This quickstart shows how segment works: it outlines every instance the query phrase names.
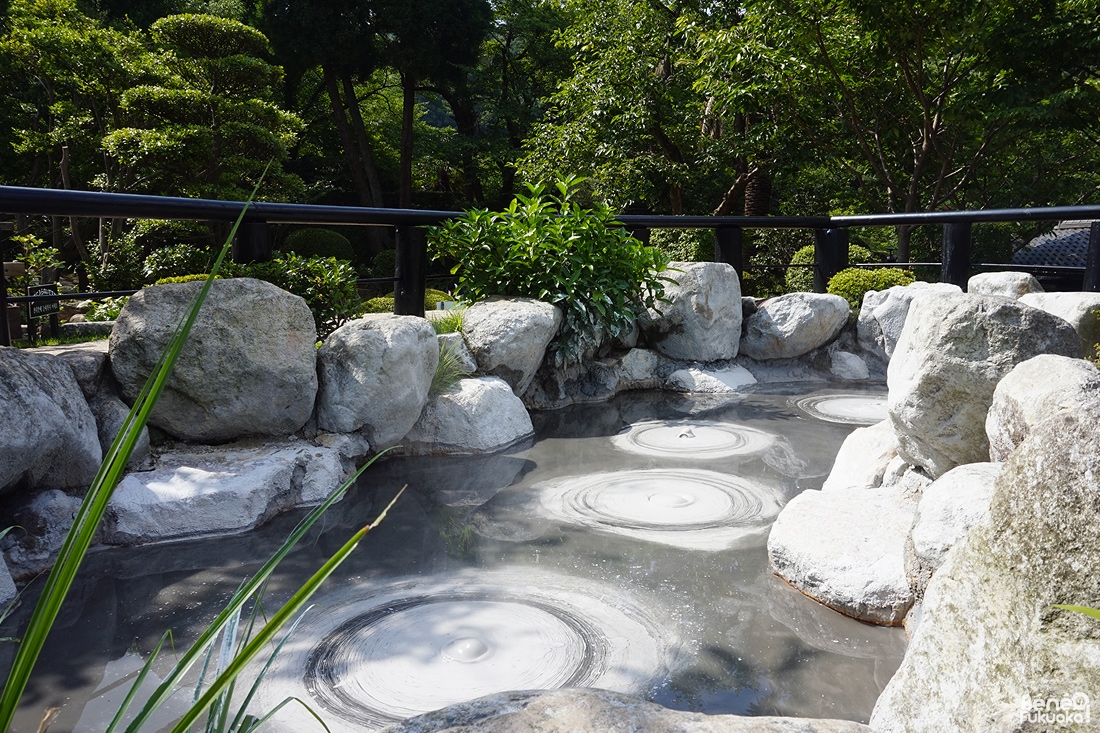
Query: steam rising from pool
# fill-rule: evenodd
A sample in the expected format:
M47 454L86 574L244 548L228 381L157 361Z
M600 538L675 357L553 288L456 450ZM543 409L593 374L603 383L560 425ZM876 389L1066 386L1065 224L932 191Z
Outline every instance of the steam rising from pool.
M540 504L544 511L557 520L598 530L686 549L716 551L757 545L765 540L768 527L780 510L779 491L763 482L698 469L650 469L598 474L569 478L544 487L540 495Z
M665 614L641 605L619 589L608 589L598 583L527 568L522 572L480 572L405 581L372 588L345 588L317 600L322 607L307 616L269 672L253 710L269 709L289 696L297 696L316 708L334 732L377 729L400 719L492 693L520 689L543 689L571 686L592 687L641 694L666 670L670 641L655 620ZM301 731L312 718L301 709L273 720L276 730Z

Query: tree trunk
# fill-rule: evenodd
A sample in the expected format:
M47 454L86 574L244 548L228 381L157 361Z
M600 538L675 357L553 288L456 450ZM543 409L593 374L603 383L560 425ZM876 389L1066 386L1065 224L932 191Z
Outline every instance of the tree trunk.
M327 93L330 99L332 116L343 146L350 173L360 206L368 207L372 205L370 190L361 165L351 129L346 116L344 107L340 95L336 75L330 66L322 66Z
M403 98L402 131L400 151L399 208L411 208L412 202L412 164L413 142L413 129L415 102L415 80L408 74L402 76Z
M905 263L910 261L910 245L911 235L913 230L913 226L902 226L900 225L896 227L898 242L896 254L896 259L898 263Z
M350 71L344 71L341 76L342 83L347 100L347 104L358 145L362 166L370 195L371 205L377 208L384 208L385 204L380 179L371 144L366 132L365 125L359 105ZM368 227L367 236L371 258L385 249L392 248L393 244L389 227Z
M744 198L744 216L769 216L772 191L772 177L763 170L758 170L755 176L749 179L745 189Z

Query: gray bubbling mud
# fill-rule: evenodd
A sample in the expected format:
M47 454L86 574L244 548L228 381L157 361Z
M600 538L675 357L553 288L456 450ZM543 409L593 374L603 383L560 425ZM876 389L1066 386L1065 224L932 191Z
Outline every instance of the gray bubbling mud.
M603 585L543 571L462 573L444 577L408 580L369 589L341 589L316 599L323 608L307 616L271 669L252 710L259 714L291 696L317 704L331 731L358 731L377 728L404 718L496 692L564 687L594 687L629 693L644 693L666 669L671 644L667 632L661 630L653 603L637 603L629 596ZM313 718L304 710L279 716L270 731L303 731Z
M814 395L791 400L798 408L813 417L831 422L858 425L871 425L887 419L886 393L878 395L863 393L833 393L821 395Z
M600 531L620 534L643 541L656 542L686 549L713 551L758 545L765 541L768 528L780 509L781 490L758 481L749 481L715 472L693 469L651 469L573 477L545 487L540 491L540 505L549 517Z

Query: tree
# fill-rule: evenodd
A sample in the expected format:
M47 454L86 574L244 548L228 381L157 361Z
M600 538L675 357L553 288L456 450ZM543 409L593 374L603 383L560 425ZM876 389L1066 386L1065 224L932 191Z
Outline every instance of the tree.
M697 88L697 71L690 63L692 50L690 29L736 22L736 14L720 6L689 0L666 2L659 0L568 0L563 4L571 20L558 42L573 53L573 71L551 98L546 121L535 126L520 166L528 178L549 178L556 169L574 171L590 177L596 194L618 208L640 208L680 214L691 212L729 213L734 210L747 185L759 172L764 160L747 161L741 146L748 127L744 115L737 119Z
M239 22L215 16L186 14L161 18L150 27L150 36L160 48L164 73L157 83L134 86L123 93L120 108L123 124L103 137L103 148L124 166L124 182L117 186L126 190L175 195L237 200L247 198L251 184L270 163L263 194L267 199L295 199L301 191L301 181L283 172L281 165L301 126L299 118L274 104L274 92L282 77L282 69L263 60L268 41L260 32Z
M1073 63L1096 69L1095 18L1078 17L1080 4L1051 1L960 3L938 0L929 3L859 0L760 0L747 3L741 21L729 27L700 29L696 36L702 88L729 110L766 110L776 135L789 150L794 142L813 148L815 156L835 176L849 179L872 210L894 212L1012 203L1006 199L1026 188L1032 203L1039 203L1046 180L987 186L991 172L1004 169L1019 149L1039 147L1067 162L1073 160L1065 146L1070 122L1064 102L1081 94L1088 83L1083 75L1071 73L1070 57L1063 52L1052 56L1039 50L1050 45L1049 28L1061 28L1061 44L1076 45ZM909 261L912 227L898 227L897 259ZM1020 56L1036 62L1045 58L1035 69L1020 64ZM1092 48L1083 43L1092 27Z

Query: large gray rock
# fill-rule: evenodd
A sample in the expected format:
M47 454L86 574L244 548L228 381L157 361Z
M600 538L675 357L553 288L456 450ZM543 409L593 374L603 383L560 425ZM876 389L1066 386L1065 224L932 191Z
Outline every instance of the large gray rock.
M740 342L740 352L754 360L784 359L798 357L832 341L846 324L851 309L845 299L836 295L799 292L784 295L764 301L746 321L745 333Z
M1084 615L1054 608L1054 604L1097 605L1100 600L1100 425L1100 410L1091 405L1087 410L1060 413L1039 424L1006 462L996 482L989 520L972 529L966 540L952 549L926 589L921 619L901 667L878 699L870 725L883 733L1050 731L1095 730L1095 710L1089 723L1083 721L1085 709L1062 709L1061 713L1081 714L1083 720L1059 725L1053 718L1026 720L1036 702L1043 712L1056 713L1047 703L1076 698L1084 707L1100 688L1100 624Z
M385 314L373 314L345 324L329 335L318 351L318 367L320 386L317 403L318 426L321 430L343 433L361 431L377 449L396 445L414 425L427 401L430 387L439 360L439 345L433 328L428 321L416 317Z
M1025 272L1018 272L1006 271L981 273L973 276L968 280L967 293L977 295L992 295L1016 299L1028 293L1043 293L1044 289L1035 277Z
M86 398L90 399L98 391L105 372L108 359L108 341L104 339L95 341L35 348L35 353L46 354L56 356L70 367Z
M593 689L559 689L561 690L508 692L488 696L411 718L383 729L383 733L577 733L582 732L641 733L870 733L871 729L854 721L760 716L710 715L668 709L656 704L618 693Z
M91 397L89 404L96 421L99 439L105 453L107 452L121 429L128 415L130 409L122 400L113 386L104 388ZM150 441L147 427L142 427L128 464L130 468L141 467L150 457Z
M855 429L849 434L840 447L831 470L822 487L823 492L851 488L877 488L883 484L883 480L893 460L897 457L897 439L892 427L887 419L874 425Z
M504 298L494 297L472 305L464 311L463 334L469 349L477 361L479 371L486 375L500 377L509 384L518 396L526 391L543 361L547 346L557 333L563 317L560 309L550 304L527 298Z
M938 570L949 550L965 538L971 529L987 518L996 480L1002 469L1001 463L975 463L955 467L923 489L917 509L906 559L906 568L911 584L918 596L922 595L932 574Z
M888 416L898 436L898 454L912 465L921 466L935 479L956 465L986 461L990 455L985 430L985 420L997 382L1017 364L1039 354L1051 353L1077 357L1080 349L1076 334L1066 321L1019 302L999 297L961 294L915 299L888 369Z
M923 295L937 296L951 294L961 294L962 290L956 285L945 283L927 283L918 281L906 286L894 286L882 291L869 291L864 295L857 322L857 336L860 347L884 359L889 359L892 355L905 323L912 300Z
M13 512L14 523L18 527L3 540L8 566L13 577L18 580L29 579L48 570L53 564L81 504L81 499L55 489L37 493L16 507Z
M86 489L95 476L103 457L95 420L82 391L68 366L56 357L0 346L0 490L16 486L27 488L63 488Z
M985 422L991 461L1004 461L1026 437L1034 425L1057 413L1100 403L1100 369L1088 361L1053 355L1040 355L1019 364L997 384Z
M1022 302L1057 316L1067 321L1077 331L1081 344L1081 354L1087 358L1094 358L1098 356L1096 349L1100 342L1100 293L1090 292L1066 292L1064 293L1034 293L1025 295L1020 298Z
M731 359L737 356L742 323L742 305L740 283L736 271L729 264L710 262L673 262L663 274L675 281L665 285L665 297L671 302L660 304L660 314L652 309L641 321L642 330L649 345L664 355L674 359L706 362Z
M8 568L5 560L2 554L0 554L0 611L15 599L18 592Z
M736 393L744 391L744 388L757 383L756 379L746 368L734 365L726 369L713 369L709 370L692 367L678 370L669 375L665 387L673 391L692 393Z
M416 423L402 442L414 454L445 453L486 453L499 450L533 434L533 427L529 415L522 402L502 379L493 376L461 380L449 389L430 399Z
M215 281L176 363L175 369L150 418L150 424L185 440L222 442L249 435L286 435L298 430L309 420L317 390L316 358L316 333L313 318L304 300L266 282L246 277ZM118 318L110 340L110 363L126 401L132 404L169 342L182 315L202 283L194 282L145 288L132 296Z
M827 492L808 490L792 499L775 520L768 541L768 553L774 572L802 592L827 606L856 619L880 625L900 625L914 599L904 570L905 546L914 517L916 498L896 489L847 489Z
M604 401L623 391L660 388L668 376L677 369L677 364L654 350L634 348L621 356L609 357L567 365L561 369L547 362L540 368L530 387L523 395L523 401L530 409L554 409L577 403Z
M152 471L125 475L111 498L102 540L109 544L136 544L188 537L233 533L250 529L278 512L296 506L319 503L346 480L369 450L368 442L359 435L327 436L311 441L296 440L267 442L248 440L215 448L192 446L162 453Z

